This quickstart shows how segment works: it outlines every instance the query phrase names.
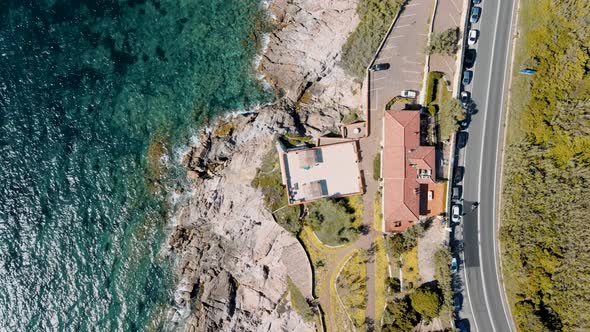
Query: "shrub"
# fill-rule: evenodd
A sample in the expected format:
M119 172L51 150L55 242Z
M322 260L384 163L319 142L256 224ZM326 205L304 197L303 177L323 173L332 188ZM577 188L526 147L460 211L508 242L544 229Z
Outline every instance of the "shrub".
M438 86L438 81L443 78L442 77L442 73L438 72L429 72L427 78L425 95L425 99L424 101L425 105L430 105L436 98L436 94Z
M433 318L437 317L440 311L442 304L439 293L434 290L427 287L422 287L417 289L409 296L410 298L412 307L426 320L430 320Z
M439 53L437 54L453 55L457 52L458 48L459 34L459 27L451 28L439 33L433 33L432 37L429 44L426 48L426 53L429 54Z
M381 156L378 152L375 157L373 163L373 178L376 182L377 181L379 180L381 176L380 171L381 173Z
M419 315L410 304L408 297L403 298L388 304L387 307L388 319L384 321L383 331L412 331L414 327L419 321Z

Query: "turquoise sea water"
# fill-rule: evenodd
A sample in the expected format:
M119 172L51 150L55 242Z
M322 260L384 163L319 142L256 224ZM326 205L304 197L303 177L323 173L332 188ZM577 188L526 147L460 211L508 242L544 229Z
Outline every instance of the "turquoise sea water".
M269 98L255 78L252 65L265 15L257 0L131 0L127 1L85 0L0 0L0 329L26 331L55 330L143 330L149 327L162 328L162 308L171 301L173 280L169 271L170 263L158 255L164 240L166 218L170 210L166 194L183 175L179 167L160 168L160 159L185 142L191 128L222 111L244 108Z

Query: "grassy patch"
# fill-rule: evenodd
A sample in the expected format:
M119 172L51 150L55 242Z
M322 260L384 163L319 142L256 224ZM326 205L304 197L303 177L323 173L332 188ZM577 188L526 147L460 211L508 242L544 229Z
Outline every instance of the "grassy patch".
M435 270L435 278L438 282L439 288L441 289L442 297L442 311L446 313L452 313L453 309L453 291L451 286L452 278L450 267L450 263L452 258L450 251L446 247L439 250L434 254Z
M278 223L284 228L295 235L300 231L302 224L299 217L301 209L297 206L288 206L287 194L282 182L280 167L278 159L278 154L273 147L263 159L262 163L252 183L252 186L261 190L264 197L265 204L271 211L276 211L274 215Z
M347 72L361 81L365 73L365 70L384 37L386 32L400 8L403 0L361 0L356 8L361 21L353 32L349 36L342 48L342 66Z
M421 278L419 273L418 262L418 249L419 248L415 247L410 250L402 254L402 261L403 283L405 289L409 289L416 288L421 282Z
M382 230L383 215L382 214L382 199L381 192L376 192L374 202L374 211L373 226L376 231L381 232Z
M224 137L228 136L232 133L235 128L234 124L230 122L222 122L215 128L214 135L217 137Z
M353 109L344 115L344 116L341 122L346 125L354 123L360 120L361 120L360 111L357 109Z
M379 153L375 155L373 162L373 178L375 181L379 181L381 177L381 154Z
M362 220L362 201L359 195L350 198L338 199L324 199L316 201L307 205L308 213L304 221L311 226L317 236L324 244L336 246L354 242L358 236Z
M294 147L302 145L311 144L313 143L313 138L309 136L302 136L294 134L285 134L280 138L281 140L286 146L288 148Z
M399 103L404 104L403 108L405 108L405 105L408 104L412 104L414 103L414 99L410 98L398 97L394 97L386 104L385 109L386 110L391 110L393 106L397 103Z
M442 79L442 73L438 72L429 72L427 76L427 78L425 96L424 102L426 106L430 106L430 105L437 97L438 82Z
M288 287L290 295L291 303L296 311L307 321L309 322L314 320L314 313L311 307L308 303L306 299L300 291L290 279L288 279Z
M365 251L356 251L351 258L345 265L336 281L338 293L346 308L356 327L359 328L364 327L367 296L366 284L367 280L366 269L366 265L367 255Z
M384 308L386 300L387 290L387 279L389 278L388 271L388 266L384 240L382 236L377 236L375 242L375 294L375 317L376 321L380 321Z

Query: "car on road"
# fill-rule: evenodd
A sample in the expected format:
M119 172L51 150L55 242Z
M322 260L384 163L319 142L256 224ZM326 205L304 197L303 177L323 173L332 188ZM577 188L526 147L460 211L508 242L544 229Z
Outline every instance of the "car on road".
M475 4L473 5L480 4L482 0L473 0L472 3Z
M467 70L463 72L463 77L462 82L464 86L466 86L470 84L472 80L473 76L473 72L469 70Z
M379 71L386 70L390 68L390 64L388 63L379 63L381 64L376 64L371 67L371 70L374 71Z
M458 265L457 260L454 256L451 261L451 272L453 273L457 273L458 271Z
M462 196L462 187L460 186L454 186L452 189L452 194L451 198L454 200L459 200Z
M473 45L477 42L479 34L479 31L475 29L471 29L469 32L468 37L468 45L472 46Z
M461 332L470 332L470 324L468 319L463 319L461 320L456 322L455 325L457 329Z
M459 126L460 130L466 130L468 127L471 120L471 117L469 113L467 112L466 111L464 119L459 122Z
M454 175L453 179L455 183L458 183L462 181L464 174L464 167L462 166L457 166L454 171Z
M460 148L458 149L465 148L468 137L468 133L464 131L460 131L457 135L457 148Z
M481 7L474 6L471 11L470 19L470 23L472 23L473 24L478 22L480 18L481 14Z
M466 69L469 69L473 67L475 63L476 55L476 50L474 49L468 49L465 53L464 61L464 65Z
M401 93L401 97L406 98L416 98L417 94L417 92L413 90L403 90Z
M454 205L452 206L451 217L451 221L454 223L456 223L460 222L461 211L461 207L458 205Z
M459 312L461 310L463 301L463 297L461 293L456 293L454 296L453 300L453 304L455 312Z
M460 94L460 100L464 109L468 108L468 107L471 102L471 95L469 91L462 91Z

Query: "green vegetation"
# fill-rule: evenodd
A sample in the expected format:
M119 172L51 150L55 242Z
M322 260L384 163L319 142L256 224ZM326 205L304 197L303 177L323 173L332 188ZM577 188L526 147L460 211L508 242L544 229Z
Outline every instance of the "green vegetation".
M427 76L426 89L425 94L425 98L424 102L426 106L430 106L433 101L437 98L438 84L439 80L441 80L443 76L443 74L439 72L429 72Z
M382 222L383 218L382 211L382 195L380 191L377 191L375 195L374 202L374 215L373 222L374 222L373 226L376 231L381 232L382 228Z
M435 54L452 55L456 54L458 49L459 33L459 27L450 28L442 32L432 34L430 42L425 50L427 54Z
M395 106L397 107L404 108L409 104L414 104L415 100L411 98L407 98L398 96L393 98L386 104L385 109L386 110L391 110L393 106L397 103L402 103L405 105L401 106Z
M386 239L386 245L389 255L393 259L397 259L403 253L411 250L415 248L417 244L418 239L424 235L425 229L426 224L419 224L411 227L402 233L392 234L388 235Z
M431 289L427 287L420 287L416 291L409 295L411 302L412 307L420 314L423 319L428 320L437 317L440 311L442 303L440 296L436 290Z
M448 84L443 78L442 73L436 72L429 72L427 77L425 97L425 104L428 109L430 114L436 116L439 132L439 140L444 140L449 138L459 127L458 123L466 117L459 101L452 97L451 93L448 89Z
M401 255L402 268L403 278L403 284L405 289L412 289L418 286L421 282L421 277L419 272L418 261L418 250L417 246L406 252Z
M294 134L286 134L281 137L281 141L288 147L294 147L299 145L303 145L313 143L313 138L309 136L302 136Z
M369 64L403 2L402 0L361 0L357 7L357 12L361 20L356 29L350 35L342 48L342 66L348 73L362 81L366 68Z
M575 331L590 330L590 285L587 281L590 264L590 228L586 222L590 208L590 134L590 70L590 37L587 19L590 15L590 2L583 0L558 1L542 0L522 0L520 12L520 28L515 57L515 71L527 67L537 70L533 76L515 75L513 79L509 126L504 168L501 244L506 287L514 318L520 331Z
M376 321L380 321L381 317L383 313L383 308L385 307L388 282L388 264L387 260L385 247L384 240L382 236L375 237L375 292L376 296L375 303L375 313Z
M382 329L383 332L413 331L414 326L420 321L420 316L412 306L409 297L403 297L405 298L395 300L387 305L385 318L384 319L384 325Z
M288 206L288 203L286 191L282 183L280 167L277 154L273 147L264 158L260 167L252 183L252 186L261 190L264 197L265 204L271 211L275 211L274 214L276 221L285 229L295 235L297 235L301 229L302 225L300 218L300 206Z
M308 210L308 214L305 219L305 222L310 225L319 239L325 244L335 246L354 242L359 234L362 221L362 201L360 196L354 196L349 198L335 199L324 199L316 201L307 205Z
M450 266L450 263L452 259L452 256L448 248L442 248L436 252L434 256L435 268L435 278L438 282L438 285L441 290L442 296L442 306L441 310L452 312L453 308L453 301L452 278Z
M294 308L305 320L309 322L314 320L314 310L309 304L307 300L293 282L288 278L288 288L290 296L291 302Z
M379 153L375 155L373 162L373 178L375 181L379 181L381 177L381 154Z
M347 124L351 124L361 120L360 111L357 109L353 109L344 115L344 116L341 122L346 125Z
M339 295L355 325L358 328L364 326L365 320L365 313L367 297L366 283L367 281L367 271L366 267L367 255L365 251L356 251L343 268L336 281L336 285Z
M446 82L441 80L439 84L440 107L437 115L437 119L439 130L440 139L443 140L447 139L459 129L459 122L465 118L465 114L460 102L457 99L453 98Z

